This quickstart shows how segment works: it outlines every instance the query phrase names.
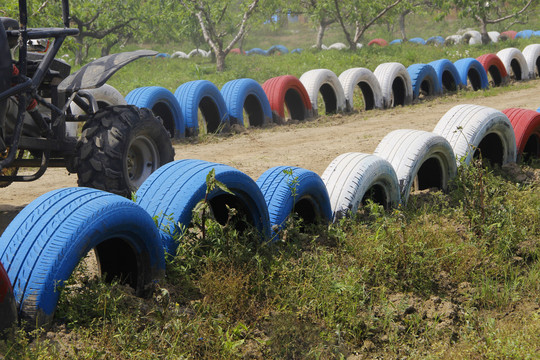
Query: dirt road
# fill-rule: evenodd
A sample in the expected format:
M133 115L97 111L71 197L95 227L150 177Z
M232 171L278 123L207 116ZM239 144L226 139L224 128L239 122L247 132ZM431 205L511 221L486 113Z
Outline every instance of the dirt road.
M455 105L465 103L488 106L501 110L512 107L536 109L540 106L540 80L530 81L531 88L506 92L503 94L484 98L466 99L461 96L450 96L427 101L411 106L392 109L356 113L351 115L338 115L326 117L300 124L275 127L270 129L256 130L223 138L220 137L200 144L183 143L175 145L176 159L193 158L223 163L239 169L255 179L270 167L278 165L298 166L309 169L321 174L335 157L346 152L373 152L380 140L389 132L396 129L410 128L431 131L442 115ZM50 169L40 180L30 183L17 183L0 190L0 234L15 215L27 204L42 194L51 190L64 187L76 186L77 175L69 175L65 169Z

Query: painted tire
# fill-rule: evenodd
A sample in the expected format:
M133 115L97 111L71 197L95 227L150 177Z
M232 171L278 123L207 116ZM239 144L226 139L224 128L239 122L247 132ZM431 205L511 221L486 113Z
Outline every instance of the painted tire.
M492 80L494 86L500 86L504 84L508 81L508 74L503 63L497 55L492 53L490 54L485 54L477 58L477 59L483 67L487 74L491 75Z
M165 275L165 261L162 247L157 229L151 217L142 209L131 201L116 195L98 190L86 188L65 188L44 194L25 207L8 226L0 239L0 257L13 284L20 317L30 324L39 326L47 324L52 320L63 282L69 278L79 262L91 249L95 249L101 272L107 275L107 281L115 278L126 279L128 284L135 288L138 295L146 294L149 284Z
M450 35L445 38L444 44L447 45L456 45L461 43L463 39L464 38L460 35Z
M171 137L178 138L183 138L185 135L185 128L186 128L182 111L177 100L171 92L166 88L155 86L149 87L141 87L133 90L125 97L128 104L134 105L140 108L149 108L157 116L161 118L164 126L169 133Z
M394 169L389 162L376 155L360 153L345 153L335 158L326 169L321 177L327 188L332 208L334 222L341 218L350 214L355 214L365 199L370 199L382 205L387 209L400 203L400 190L398 180Z
M358 86L362 93L364 101L364 110L381 109L383 108L383 97L379 82L373 73L368 68L351 68L340 74L339 79L343 89L346 101L346 105L347 111L352 111L354 108L354 91Z
M440 83L443 90L451 92L457 91L459 87L461 82L459 73L455 66L452 62L447 59L441 59L429 63L434 69L438 77Z
M159 54L155 55L155 58L170 58L170 55L166 53L157 53Z
M519 49L515 48L507 48L499 51L497 55L501 60L504 65L506 70L510 77L514 79L519 81L524 80L528 80L530 72L528 66L527 61L524 56Z
M500 33L496 31L489 31L488 33L489 39L490 37L491 42L496 43L499 41Z
M290 51L292 52L289 53L294 54L299 54L304 50L301 48L297 48Z
M143 184L136 193L136 203L148 212L152 218L156 219L163 246L168 254L172 255L176 254L177 244L173 236L180 234L178 223L188 227L192 220L192 212L198 202L204 199L207 186L206 179L209 172L214 168L216 179L226 185L234 195L229 195L218 189L209 194L208 199L212 207L215 218L218 222L225 224L229 216L225 205L238 209L239 217L244 216L260 233L262 239L269 239L270 231L268 212L264 198L259 188L251 178L238 170L225 165L199 160L178 160L163 166L151 175Z
M335 43L334 43L328 47L328 50L332 49L337 50L343 50L348 48L348 46L343 43L339 42Z
M391 62L381 64L375 69L374 74L379 82L382 91L384 108L394 107L398 105L408 105L412 103L413 95L412 84L410 76L406 68L400 63Z
M281 54L285 54L289 53L289 52L288 48L282 45L273 45L267 50L267 54L270 55L272 55L276 53Z
M270 219L270 224L274 235L283 228L288 217L294 210L305 223L328 222L332 220L332 212L329 198L327 190L319 175L311 171L297 167L277 166L265 171L256 181L265 199ZM286 174L287 169L292 174Z
M413 92L413 99L417 99L419 96L421 90L428 96L434 96L442 94L442 86L440 82L437 74L435 70L431 65L425 64L414 64L406 68L409 74L411 79Z
M514 108L510 108L502 111L509 119L513 127L516 140L517 154L516 159L519 161L523 159L525 153L525 157L531 157L540 158L540 113L533 110Z
M186 136L195 136L200 133L212 133L219 132L223 126L229 122L226 104L220 91L214 84L206 80L195 80L180 85L176 90L174 95L178 102L182 111L186 126ZM199 129L198 114L199 109L201 111L206 129Z
M458 165L462 162L469 165L479 150L482 154L483 158L495 163L502 165L516 160L516 144L514 132L511 124L506 115L499 111L492 108L476 105L465 104L455 106L446 113L438 122L433 132L446 138L451 145L454 151Z
M534 79L538 76L540 76L540 44L531 44L524 48L523 53L522 53L526 60L529 72L529 79Z
M515 39L521 38L524 39L528 39L534 35L534 31L530 30L523 30L516 33Z
M325 104L326 114L330 114L342 112L346 110L346 106L345 95L341 84L337 76L332 71L325 69L315 69L304 73L299 79L305 87L310 99L314 115L318 115L318 105L317 100L319 93L321 93Z
M450 180L455 176L457 169L453 150L446 139L433 133L419 130L400 129L390 132L381 141L373 153L388 161L394 168L399 182L401 194L401 202L405 205L412 189L422 190L435 187L442 190L446 189Z
M191 58L197 56L207 57L209 56L209 52L206 51L201 49L194 49L187 54L188 58Z
M245 55L246 53L246 52L238 48L235 48L231 49L229 53L232 54Z
M485 70L478 60L471 58L465 58L463 59L457 60L454 64L459 74L460 85L464 87L468 87L468 81L470 81L471 86L475 92L476 91L482 89L486 89L489 85L487 74Z
M221 90L224 99L228 109L229 117L231 124L238 124L244 126L246 120L248 125L261 127L270 123L272 119L272 111L267 97L261 85L254 80L245 78L233 80L226 83ZM244 120L244 108L249 118Z
M517 32L512 30L508 30L501 33L500 35L505 37L509 39L514 39L517 34Z
M259 55L268 56L268 52L265 50L258 48L254 48L247 51L246 50L246 55Z
M402 44L403 42L403 40L401 39L396 39L392 40L389 44L390 45L398 44Z
M471 30L466 32L465 33L463 36L464 38L468 38L469 39L468 42L469 45L481 45L482 43L482 38L481 33L475 30Z
M174 52L171 56L171 58L188 58L188 55L185 53L181 51L178 51Z
M17 321L17 308L10 279L9 278L1 262L0 263L0 338L2 332L7 329L13 326Z
M407 40L412 43L420 44L421 45L425 45L426 43L426 41L424 39L419 37L417 37Z
M445 40L442 36L432 36L426 40L426 44L443 45Z
M268 79L262 86L262 87L268 98L275 122L279 123L283 123L285 118L285 106L287 108L292 120L303 120L313 117L313 112L311 102L308 94L304 86L299 79L291 75L284 75Z
M387 46L388 44L388 43L385 39L379 38L375 38L377 39L371 39L373 40L369 41L368 46L378 45L382 47Z

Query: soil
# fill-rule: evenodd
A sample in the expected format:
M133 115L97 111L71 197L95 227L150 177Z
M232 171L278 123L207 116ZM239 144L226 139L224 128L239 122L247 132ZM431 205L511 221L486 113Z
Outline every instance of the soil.
M407 128L431 131L442 116L455 105L466 103L488 106L501 110L512 107L537 109L539 105L540 79L529 82L530 88L508 91L502 94L488 97L466 98L462 95L453 95L424 101L415 105L384 110L363 111L345 115L324 116L312 121L272 127L268 129L255 129L244 132L219 136L209 136L200 142L185 141L175 144L176 159L194 158L222 163L232 166L244 172L255 179L270 167L281 165L299 166L321 174L335 157L346 152L361 152L372 153L382 138L392 130ZM31 183L15 183L6 188L0 189L0 234L21 209L39 196L51 190L66 187L77 186L77 176L69 173L64 169L51 168L38 180Z

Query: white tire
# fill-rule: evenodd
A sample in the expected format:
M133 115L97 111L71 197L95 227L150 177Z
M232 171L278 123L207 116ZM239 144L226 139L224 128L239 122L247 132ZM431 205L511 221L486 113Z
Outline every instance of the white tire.
M413 95L412 82L409 74L406 68L400 63L390 62L381 64L375 69L374 74L380 85L383 98L383 104L384 108L394 107L397 105L408 105L412 103Z
M500 40L499 39L500 33L496 31L489 31L488 33L489 39L490 37L491 42L496 43Z
M530 71L526 60L524 56L519 49L515 48L507 48L499 51L496 55L500 58L504 65L508 74L513 78L517 80L528 80Z
M187 54L188 58L193 58L191 57L197 56L208 57L208 53L204 50L200 49L194 49Z
M174 52L171 56L171 58L188 58L188 55L185 53L181 51L178 51Z
M348 46L343 43L338 42L329 46L328 49L343 50L348 48Z
M391 163L396 173L400 187L402 204L406 204L410 193L412 189L421 190L435 187L445 191L449 182L456 174L457 170L454 153L451 146L446 139L433 133L420 130L401 129L393 131L386 135L379 144L374 153Z
M104 83L104 85L98 88L92 89L85 89L85 91L89 92L95 99L99 108L103 108L108 106L119 105L128 105L125 99L119 91L112 86ZM66 122L66 134L69 136L76 137L79 123L75 122ZM70 105L71 112L75 115L80 115L85 113L79 106L72 102Z
M462 40L462 35L451 35L447 37L446 36L444 43L446 45L451 45L460 44Z
M311 101L314 115L318 115L318 96L320 92L323 98L327 114L332 113L337 113L346 111L346 104L344 90L336 74L329 70L325 69L315 69L304 73L299 79L305 87Z
M360 153L345 153L335 158L330 164L324 172L321 177L327 188L332 208L334 222L339 219L350 214L356 213L364 200L369 199L382 205L387 209L400 203L400 191L397 177L393 167L389 162L375 155Z
M540 44L531 44L524 48L523 53L522 53L527 63L528 68L529 72L529 79L533 79L540 75Z
M322 50L328 50L328 47L326 45L322 44L321 47Z
M379 83L373 72L366 68L351 68L340 74L339 79L344 91L347 107L347 111L352 111L354 108L354 91L358 86L363 94L365 110L370 110L374 108L381 109L383 108L383 98L381 88Z
M470 164L479 148L483 158L502 165L516 160L516 142L513 128L509 119L504 113L492 108L476 105L464 104L455 106L446 113L438 122L433 132L446 138L452 147L456 157L458 166L462 161L466 164Z
M357 49L361 49L363 46L363 44L359 43L357 43L356 46Z
M466 37L466 36L470 37L469 40L469 45L477 45L482 44L482 38L481 33L475 30L469 30L462 36Z

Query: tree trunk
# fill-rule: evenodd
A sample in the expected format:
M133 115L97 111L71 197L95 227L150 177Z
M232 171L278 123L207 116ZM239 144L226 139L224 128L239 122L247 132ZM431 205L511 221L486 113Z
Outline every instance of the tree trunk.
M317 39L316 45L317 49L321 50L322 46L322 43L324 35L327 25L323 22L321 21L318 26Z
M405 10L405 11L401 13L399 19L399 23L401 35L403 41L407 41L407 39L405 27L405 17L412 11L410 10Z
M490 37L489 37L487 29L487 25L485 21L482 21L481 24L481 34L482 44L489 44L491 41Z
M82 64L83 56L83 48L84 46L82 38L76 37L75 38L76 43L75 54L75 65L80 65Z
M220 50L215 52L216 60L216 71L219 72L223 72L225 68L225 59L226 55L225 52L220 49L218 49Z

